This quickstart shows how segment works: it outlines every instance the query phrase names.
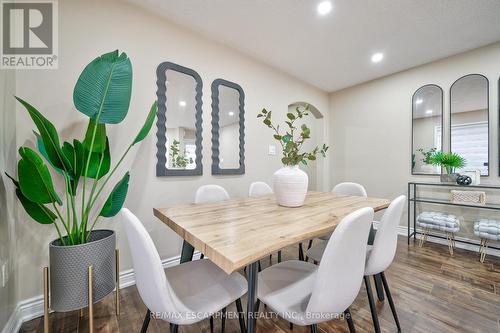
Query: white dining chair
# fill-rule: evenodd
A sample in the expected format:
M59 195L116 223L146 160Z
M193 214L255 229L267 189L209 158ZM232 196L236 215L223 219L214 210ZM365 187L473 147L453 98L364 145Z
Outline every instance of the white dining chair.
M230 199L228 192L222 187L218 185L203 185L197 189L195 196L195 204L210 203L224 201Z
M384 271L391 265L395 256L397 246L398 232L398 228L402 215L407 196L401 195L392 201L383 216L378 227L373 244L368 246L368 250L364 276L364 280L368 296L370 308L376 333L380 332L380 327L377 314L369 277L378 275L382 279L384 289L399 333L401 329L395 306Z
M273 192L272 188L266 183L265 182L257 181L258 182L253 182L250 184L249 191L249 197L258 197L270 194L274 193Z
M205 319L222 310L235 301L239 314L241 333L245 332L243 313L240 299L247 291L247 281L240 273L227 274L217 266L207 259L192 261L164 269L159 255L150 236L138 218L127 209L123 207L121 214L129 245L137 288L141 298L148 309L141 332L146 332L151 316L170 322L170 332L177 332L179 325L190 325Z
M373 209L367 207L356 211L345 217L338 225L332 235L325 250L324 259L319 266L304 261L296 260L286 261L264 269L258 276L258 299L285 320L300 326L310 326L312 332L317 332L317 324L335 318L344 313L351 333L355 331L349 308L359 292L362 282L366 257L368 235L374 213Z

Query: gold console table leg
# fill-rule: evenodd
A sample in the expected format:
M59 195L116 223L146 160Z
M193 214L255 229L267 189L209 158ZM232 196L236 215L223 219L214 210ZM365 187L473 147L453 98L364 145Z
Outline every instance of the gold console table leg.
M119 295L120 289L120 280L119 276L120 272L119 265L119 249L115 249L115 282L116 286L115 297L115 306L116 316L120 316L120 299Z
M89 265L88 270L88 307L89 323L88 321L89 327L89 333L93 333L94 332L93 327L93 267Z
M43 281L44 301L44 333L49 333L49 268L44 266L43 271Z

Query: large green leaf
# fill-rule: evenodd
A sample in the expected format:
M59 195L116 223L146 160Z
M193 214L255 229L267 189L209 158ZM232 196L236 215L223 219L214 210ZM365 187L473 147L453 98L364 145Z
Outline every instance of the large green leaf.
M77 157L75 152L75 148L68 142L64 142L62 149L63 153L66 157L71 163L73 172L74 173L69 176L70 180L72 192L71 194L76 197L76 191L78 184L80 175L77 163Z
M101 123L96 123L95 119L90 119L83 143L84 147L89 151L101 153L105 151L106 145L106 129L105 124ZM91 145L93 136L94 140L91 150ZM95 130L95 135L93 134Z
M132 144L133 145L143 140L148 134L153 124L157 111L157 102L155 101L151 107L145 122L143 126L134 140Z
M121 180L116 184L105 203L99 215L105 217L110 217L115 216L119 212L123 205L127 194L129 180L130 176L128 171Z
M51 176L47 167L40 156L33 150L27 147L21 147L19 151L21 158L18 163L18 172L20 189L24 196L35 203L43 204L57 202L62 205L61 200L55 192Z
M79 175L89 178L96 178L100 179L109 172L111 165L111 158L109 146L109 141L106 141L106 150L102 153L92 153L90 158L89 167L85 175L85 170L89 153L83 146L83 144L76 140L74 140L75 158L76 162L75 169L79 171ZM101 164L100 169L99 166L100 162Z
M6 172L5 173L9 179L10 178L16 187L16 195L20 201L23 207L30 217L31 217L36 221L42 224L50 224L54 222L57 218L55 214L51 210L47 208L43 205L35 203L26 198L23 194L19 188L19 182L16 180Z
M120 123L125 117L128 111L131 96L132 82L132 68L130 60L124 52L120 54L117 50L98 57L88 64L80 75L73 92L73 100L77 109L84 114L100 123L113 124Z
M26 109L36 126L42 139L47 158L54 167L71 172L71 166L69 162L62 153L59 139L57 131L52 123L30 104L18 97L15 97Z
M41 224L52 224L57 218L55 214L49 209L43 205L34 202L30 200L24 196L20 189L16 189L16 194L27 214L37 222Z

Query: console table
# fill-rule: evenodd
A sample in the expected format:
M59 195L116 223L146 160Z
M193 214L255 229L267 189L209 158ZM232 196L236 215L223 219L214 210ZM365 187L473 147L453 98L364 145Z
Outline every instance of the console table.
M465 186L454 184L423 182L408 182L408 215L408 245L412 236L415 242L416 240L416 235L422 233L417 231L416 225L417 211L417 203L425 203L439 205L444 205L461 207L485 210L500 210L500 204L491 203L487 203L484 205L471 204L465 203L454 203L447 199L443 199L420 197L417 196L417 189L420 187L447 187L451 189L458 189L462 190L471 189L500 190L500 186L490 185L471 185ZM464 243L472 245L480 246L479 241L477 242L466 240L456 240L456 242ZM432 234L432 236L437 238L446 239L443 235ZM489 247L500 251L500 247L490 246ZM410 228L411 223L413 223L413 233Z

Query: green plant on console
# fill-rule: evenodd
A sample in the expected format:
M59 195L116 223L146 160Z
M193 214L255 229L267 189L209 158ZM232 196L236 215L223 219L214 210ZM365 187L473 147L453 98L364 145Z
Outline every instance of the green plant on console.
M193 163L193 159L192 158L188 158L183 155L179 154L180 151L179 146L180 142L178 140L174 139L172 144L170 147L170 155L172 163L172 167L175 167L184 168L189 164Z
M431 156L428 164L439 166L445 169L447 174L452 174L456 172L456 170L462 168L466 166L466 161L463 157L456 153L436 151Z
M300 163L307 165L307 160L311 161L316 160L318 153L321 153L323 157L326 157L326 152L329 147L324 144L321 148L316 147L310 152L301 152L302 146L306 140L310 139L310 130L304 123L300 127L300 132L297 136L298 129L295 124L298 119L302 119L309 115L309 104L302 110L298 107L293 111L287 113L286 129L283 134L280 130L280 125L274 125L272 122L272 111L269 111L264 108L257 116L257 118L263 118L263 124L272 129L275 133L273 137L282 145L283 156L281 160L285 166L294 166Z
M38 152L28 147L19 147L20 158L17 168L19 181L8 175L15 184L17 196L27 214L37 222L43 224L54 224L61 243L66 246L86 243L100 217L108 218L116 215L122 207L127 194L130 175L127 171L114 186L103 204L97 207L98 199L102 196L106 186L132 147L144 139L150 131L156 115L157 105L153 103L142 127L118 161L112 168L109 140L106 134L106 125L119 124L126 116L129 109L132 85L132 66L130 60L124 52L120 54L117 50L98 57L86 66L80 75L73 91L73 101L76 109L88 117L89 121L83 140L75 139L71 142L65 142L61 145L58 133L54 125L32 105L19 97L15 97L25 108L37 128L36 137ZM42 155L58 176L64 180L64 189L57 192L47 165Z

